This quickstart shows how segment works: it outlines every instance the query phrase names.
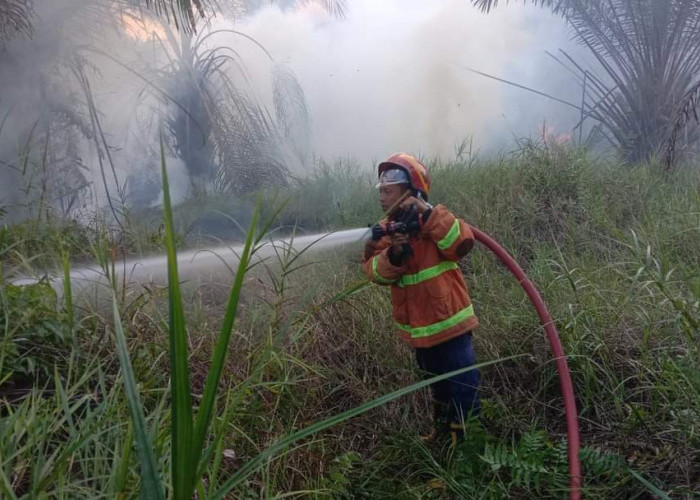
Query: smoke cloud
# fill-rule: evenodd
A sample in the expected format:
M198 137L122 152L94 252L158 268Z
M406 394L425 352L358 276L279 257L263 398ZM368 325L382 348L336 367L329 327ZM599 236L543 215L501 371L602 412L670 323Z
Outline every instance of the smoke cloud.
M543 122L556 133L568 134L580 116L576 110L470 72L472 68L548 92L572 102L579 102L581 90L574 78L543 52L563 48L577 53L569 39L564 21L545 10L513 3L485 15L465 0L349 0L346 18L337 20L314 2L289 2L252 8L248 1L247 14L218 15L203 33L220 31L207 38L205 47L226 47L236 54L241 67L230 77L274 113L272 66L282 64L295 74L304 93L309 112L312 150L316 157L354 157L367 165L401 149L425 156L454 155L456 145L470 137L475 147L487 152L511 147L514 137L538 135ZM38 180L18 173L26 156L25 145L33 147L31 167L40 170L43 155L49 157L54 173L48 201L74 214L76 208L72 190L87 186L89 201L84 195L79 203L104 206L108 190L113 198L129 179L131 198L140 205L159 204L158 137L169 105L149 83L167 66L173 54L159 21L125 25L108 2L81 0L37 1L34 38L10 41L0 53L0 121L7 116L0 134L0 206L23 202L28 182L36 189ZM192 194L184 163L175 157L168 159L175 202ZM101 124L97 134L85 90L80 83L80 74L86 76ZM310 168L309 160L295 164L297 169ZM109 55L101 55L89 48L98 48Z
M565 48L570 52L578 50L570 41L564 21L545 10L518 4L501 7L489 14L482 13L465 0L441 0L426 2L419 0L351 1L345 20L333 20L319 6L311 5L285 12L274 6L269 6L235 24L236 28L252 36L266 47L276 60L286 62L295 71L306 94L313 122L314 149L319 156L354 156L365 161L381 158L396 150L408 150L425 155L453 155L456 143L471 137L475 146L488 150L504 148L513 143L513 137L536 135L544 122L558 133L568 134L578 118L578 112L544 98L470 72L471 68L539 89L574 102L580 101L581 90L572 76L544 52ZM231 41L243 49L245 41Z

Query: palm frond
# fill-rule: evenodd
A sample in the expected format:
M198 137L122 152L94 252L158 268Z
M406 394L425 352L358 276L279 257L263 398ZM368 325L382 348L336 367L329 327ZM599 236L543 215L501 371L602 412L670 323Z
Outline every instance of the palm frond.
M623 159L630 163L636 163L660 155L674 125L674 115L687 92L700 73L700 0L644 0L632 2L624 0L571 1L566 16L579 41L588 48L602 70L602 75L590 74L600 122L616 140Z
M575 0L523 0L523 3L529 3L544 7L551 8L556 12L561 12L568 7L568 5L575 2ZM487 12L498 6L500 0L472 0L472 3L477 7L486 12ZM510 0L505 0L505 4L510 3Z
M31 36L32 32L32 18L34 13L33 9L32 0L2 0L0 3L0 48L5 41L17 36Z
M346 0L300 0L301 5L306 4L313 3L321 5L328 13L334 16L339 19L342 19L346 16L348 7Z
M699 81L691 87L682 101L676 114L675 122L665 146L665 169L670 171L679 155L677 150L680 135L683 130L687 130L690 123L700 124L700 81Z
M189 33L196 31L198 20L207 18L208 15L214 12L217 6L218 0L111 0L111 4L132 10L146 9L154 13L159 17L174 25L177 29Z
M665 154L668 161L674 159L680 130L686 130L686 142L694 140L700 129L689 117L693 115L697 98L697 89L694 85L700 75L700 0L532 0L528 3L550 8L563 15L573 30L575 39L586 48L595 60L597 69L584 69L571 56L565 55L581 76L586 75L588 100L585 104L587 115L598 121L598 130L610 138L621 154L623 161L635 163ZM472 0L475 5L487 11L498 4L498 0Z
M302 165L307 162L311 153L311 118L307 106L304 91L295 75L289 67L277 64L273 71L273 97L276 118L281 135L288 145L296 158Z
M249 36L234 30L220 30L203 33L196 37L183 33L178 34L165 27L174 60L157 73L157 86L168 96L165 122L169 132L170 148L183 162L193 187L198 190L213 189L218 192L235 193L239 194L267 186L285 184L289 176L289 160L303 163L310 148L310 122L303 91L290 69L276 64L265 48ZM235 35L253 44L268 56L273 70L273 113L257 99L253 83L249 81L244 62L231 44L216 45L215 37L222 34Z

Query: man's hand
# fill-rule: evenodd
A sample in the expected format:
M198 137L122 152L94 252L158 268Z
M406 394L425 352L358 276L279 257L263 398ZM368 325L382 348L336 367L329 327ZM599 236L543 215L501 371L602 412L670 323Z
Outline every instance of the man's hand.
M412 196L408 196L399 206L400 210L408 211L413 204L421 215L430 208L429 207L426 202L418 198Z
M391 236L392 248L392 252L395 256L399 256L403 254L404 250L404 245L408 244L409 238L407 234L403 233L396 233Z
M379 224L376 224L371 228L372 238L373 241L377 241L381 239L385 234L385 232L384 227Z

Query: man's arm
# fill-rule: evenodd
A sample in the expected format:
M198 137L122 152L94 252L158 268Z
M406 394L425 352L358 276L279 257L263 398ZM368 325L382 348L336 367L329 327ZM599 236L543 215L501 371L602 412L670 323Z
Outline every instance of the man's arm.
M470 252L474 244L474 236L470 227L462 220L455 217L447 208L442 205L437 205L428 211L424 219L423 232L429 234L431 238L436 244L443 257L448 260L457 261Z
M391 238L385 237L378 241L369 241L366 243L363 257L363 271L369 278L373 282L380 285L390 285L398 281L405 272L405 268L400 257L394 249L394 245Z

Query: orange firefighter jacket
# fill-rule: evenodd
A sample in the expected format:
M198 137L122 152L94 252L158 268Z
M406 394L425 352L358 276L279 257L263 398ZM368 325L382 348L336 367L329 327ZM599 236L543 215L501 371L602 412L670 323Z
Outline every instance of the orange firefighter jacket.
M465 281L457 261L469 252L473 245L474 237L472 231L465 222L457 218L444 206L436 205L418 235L408 238L414 254L404 258L399 266L393 265L389 258L391 239L388 235L377 241L367 241L363 258L363 269L372 281L380 285L391 285L393 316L400 336L413 347L431 347L473 330L478 326L478 320L474 312Z

